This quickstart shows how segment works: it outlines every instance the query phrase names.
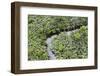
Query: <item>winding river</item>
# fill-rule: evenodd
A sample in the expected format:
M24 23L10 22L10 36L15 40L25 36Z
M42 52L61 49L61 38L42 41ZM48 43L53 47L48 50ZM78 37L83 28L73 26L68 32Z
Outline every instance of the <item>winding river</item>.
M47 46L47 50L48 56L50 60L55 60L56 58L54 50L52 46L52 42L55 37L57 37L56 33L55 35L50 36L52 37L47 38L46 42ZM74 30L65 32L67 36L68 35L69 35L73 32L77 31L78 29Z

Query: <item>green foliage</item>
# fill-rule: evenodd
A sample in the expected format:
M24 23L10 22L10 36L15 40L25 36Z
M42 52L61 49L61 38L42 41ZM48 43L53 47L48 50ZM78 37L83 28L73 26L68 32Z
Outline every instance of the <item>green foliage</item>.
M63 32L64 33L59 34L56 38L55 37L52 43L53 44L53 48L55 51L57 58L58 59L62 59L60 58L67 59L74 59L79 58L77 59L82 58L87 58L88 55L87 54L88 49L87 45L88 47L87 40L88 42L87 38L88 40L87 36L88 38L87 31L87 27L86 26L82 26L81 28L72 32L70 32L69 36L68 34Z
M85 17L80 17L64 16L51 16L35 15L29 15L28 18L28 60L45 60L49 59L48 56L46 42L45 42L49 35L50 36L54 34L59 33L60 33L53 41L52 43L53 47L54 51L55 49L56 58L59 59L63 59L80 58L86 58L87 56L87 47L88 49L87 44L88 46L87 41L87 18ZM79 30L76 31L71 33L70 35L66 35L66 30L68 31L73 30L78 28Z

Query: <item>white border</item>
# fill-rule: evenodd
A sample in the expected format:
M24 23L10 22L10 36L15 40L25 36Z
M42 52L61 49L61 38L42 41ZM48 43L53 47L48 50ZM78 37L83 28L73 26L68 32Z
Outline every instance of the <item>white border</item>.
M53 9L49 8L33 7L21 7L20 12L21 10L20 14L21 18L20 29L21 33L20 31L21 35L20 33L20 45L21 43L20 48L20 68L21 70L30 69L36 69L51 68L64 67L68 67L83 66L94 65L94 11L79 10L63 9L51 8ZM28 30L28 14L47 15L65 16L73 16L88 17L88 59L75 59L59 60L53 60L37 61L28 61L28 45L27 47L28 43L28 32L27 34Z

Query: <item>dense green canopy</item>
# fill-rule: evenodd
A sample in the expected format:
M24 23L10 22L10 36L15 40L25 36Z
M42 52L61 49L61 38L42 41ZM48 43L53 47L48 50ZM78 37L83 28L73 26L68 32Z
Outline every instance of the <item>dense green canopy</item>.
M45 60L49 59L48 56L46 42L45 42L47 38L52 36L53 35L57 34L58 36L54 39L52 43L54 51L55 49L55 55L57 59L61 59L78 58L86 58L87 56L87 50L88 52L87 47L88 49L87 44L88 46L87 41L87 21L88 21L87 17L81 17L65 16L51 16L35 15L29 15L28 18L28 59L31 60ZM65 32L69 32L67 31L72 31L70 35L65 34ZM73 30L76 30L77 28L77 31L73 32Z

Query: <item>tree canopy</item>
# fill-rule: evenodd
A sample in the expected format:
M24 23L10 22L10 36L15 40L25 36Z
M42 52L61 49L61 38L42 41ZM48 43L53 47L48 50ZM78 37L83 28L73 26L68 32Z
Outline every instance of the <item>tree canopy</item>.
M28 59L31 60L45 60L49 59L48 56L46 42L45 42L47 38L52 36L53 35L57 34L58 36L55 38L54 39L52 43L53 47L54 51L55 50L56 57L57 59L61 59L78 58L86 58L87 56L87 50L88 52L87 47L88 49L87 44L88 46L87 41L87 37L88 37L87 33L88 29L87 28L87 23L88 19L87 17L83 17L67 16L57 16L41 15L29 15L28 18ZM71 34L69 35L65 34L65 32L71 31L75 30L76 30L75 32L71 32Z

